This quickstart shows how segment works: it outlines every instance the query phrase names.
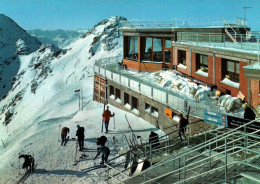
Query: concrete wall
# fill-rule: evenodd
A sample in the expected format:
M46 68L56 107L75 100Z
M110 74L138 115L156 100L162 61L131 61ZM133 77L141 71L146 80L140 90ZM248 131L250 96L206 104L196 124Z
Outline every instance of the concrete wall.
M165 109L167 106L153 99L143 95L125 86L123 86L113 81L108 79L107 81L108 89L108 103L118 108L131 113L145 120L158 128L159 128L165 132L165 133L169 133L175 131L177 131L170 136L178 136L178 133L177 128L178 122L174 121L173 119L169 118L165 115ZM192 135L203 131L212 128L216 128L216 126L199 120L199 119L192 117L189 118L190 122L190 127L191 127L188 131L191 136L192 133ZM131 99L131 96L133 96L139 100L138 111L139 109L139 114L137 114L132 111L128 109L124 106L124 93L128 93ZM112 85L116 90L116 88L120 89L121 93L121 103L116 102L116 100L109 97L110 96L109 91L110 85ZM158 111L159 116L157 117L145 111L145 105L146 103L150 105L151 107L155 107ZM178 115L180 113L176 111L171 109L174 113Z

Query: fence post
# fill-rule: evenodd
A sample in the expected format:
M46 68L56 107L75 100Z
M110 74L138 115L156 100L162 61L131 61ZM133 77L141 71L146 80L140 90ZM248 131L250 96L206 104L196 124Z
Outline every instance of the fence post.
M151 165L153 165L152 160L152 147L150 142L150 155Z

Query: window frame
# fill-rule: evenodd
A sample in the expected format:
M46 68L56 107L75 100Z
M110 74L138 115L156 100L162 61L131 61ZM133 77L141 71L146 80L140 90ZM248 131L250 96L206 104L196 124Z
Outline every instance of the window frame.
M139 110L139 99L133 96L131 96L131 110L133 110L135 108L135 109ZM134 106L135 104L133 103L135 98L136 100L136 104L136 108Z
M200 70L206 73L208 73L208 55L202 54L198 54L197 52L196 57L196 71ZM201 61L202 57L201 56L205 57L203 56L207 57L207 64L206 65L202 63L202 59ZM202 70L201 67L201 66L205 67L207 71Z
M240 69L239 63L241 62L234 60L233 60L222 58L222 81L225 78L227 78L233 82L239 83L240 72L239 67ZM229 71L228 70L228 63L233 63L234 66L232 67L234 68L233 71L235 72ZM236 73L237 71L238 68L238 73ZM228 76L230 77L227 77Z
M183 64L181 65L187 66L187 51L185 50L178 50L178 64ZM183 56L185 56L185 65L182 60ZM181 53L186 53L182 55Z

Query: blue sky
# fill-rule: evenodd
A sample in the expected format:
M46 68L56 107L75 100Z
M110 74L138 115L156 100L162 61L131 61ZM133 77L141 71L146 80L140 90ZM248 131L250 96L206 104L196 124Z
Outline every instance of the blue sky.
M244 17L244 11L242 7L253 7L247 10L247 15L248 23L252 30L256 31L260 31L260 0L0 0L0 13L2 13L16 21L19 25L25 29L34 29L38 28L46 30L61 29L91 28L98 22L107 17L114 16L123 16L129 19L154 20L159 21L167 21L171 22L172 17L184 19L199 18L204 20L209 17L218 17L220 20L222 16L229 19L235 16Z

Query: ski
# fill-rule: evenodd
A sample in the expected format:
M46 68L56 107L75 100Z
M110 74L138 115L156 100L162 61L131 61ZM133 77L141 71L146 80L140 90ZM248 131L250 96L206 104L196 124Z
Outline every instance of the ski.
M22 176L20 178L16 183L18 184L22 183L29 177L31 173L35 172L35 168L36 168L38 164L36 164L33 169L33 171L29 170Z
M80 169L82 170L80 171L87 172L101 168L104 168L100 165L96 165L96 166L89 167L84 169Z
M114 130L115 128L115 116L113 116L114 124Z
M30 173L29 169L24 175L20 177L18 181L15 183L19 184L22 183L29 177Z
M127 118L127 115L125 113L125 117L127 121L127 122L132 133L134 132Z

